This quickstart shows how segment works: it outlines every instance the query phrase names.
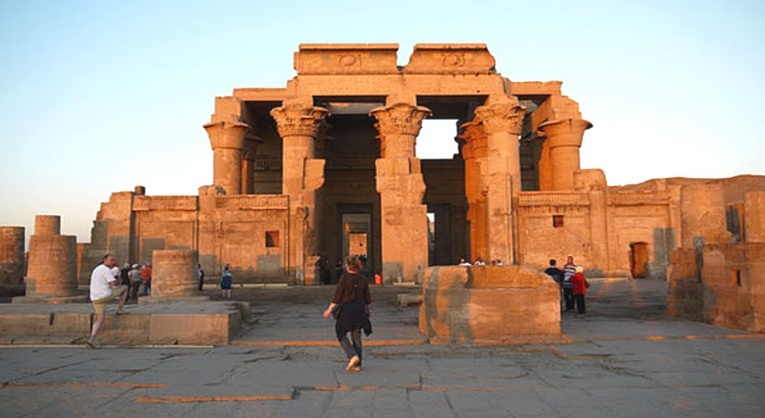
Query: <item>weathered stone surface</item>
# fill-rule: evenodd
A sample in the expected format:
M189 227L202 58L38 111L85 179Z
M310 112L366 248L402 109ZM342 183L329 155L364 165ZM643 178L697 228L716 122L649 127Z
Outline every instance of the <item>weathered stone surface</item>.
M765 333L765 272L765 244L744 244L710 245L692 249L686 248L675 250L672 254L668 293L668 314L703 321L717 325Z
M25 265L24 252L25 227L0 227L0 296L14 296L23 293L24 284L23 281Z
M485 344L505 343L520 337L560 337L560 287L548 276L529 268L514 266L495 266L465 267L431 267L425 271L423 286L423 302L420 308L419 328L422 333L429 337L432 343Z
M197 250L154 250L152 258L153 262L152 269L152 286L151 299L168 300L198 296L197 286L198 284L198 276L197 267L199 263L199 258Z
M249 304L245 302L199 302L168 301L164 303L137 306L130 309L130 314L118 316L113 314L114 307L108 306L104 325L99 335L99 342L108 345L131 346L149 344L190 344L225 345L241 331L245 318L244 314L249 314ZM45 308L52 305L30 304L14 304L3 307L0 317L0 337L9 338L33 337L40 341L58 341L62 340L81 341L89 335L92 321L92 305L88 303L68 304L66 310Z

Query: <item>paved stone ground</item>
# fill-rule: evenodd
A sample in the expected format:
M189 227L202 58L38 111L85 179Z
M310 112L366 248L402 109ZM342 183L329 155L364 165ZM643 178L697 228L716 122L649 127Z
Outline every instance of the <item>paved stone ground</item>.
M490 347L436 346L421 343L422 337L416 330L417 306L397 307L395 296L402 292L420 292L418 288L391 287L373 288L375 333L365 341L364 371L346 373L344 355L332 339L333 323L320 317L332 293L333 287L289 288L247 288L235 290L234 297L252 301L253 324L234 345L223 347L106 348L94 351L78 346L0 347L0 417L17 417L381 417L765 417L765 335L732 330L664 317L666 283L653 281L593 280L586 315L564 314L561 326L570 343Z

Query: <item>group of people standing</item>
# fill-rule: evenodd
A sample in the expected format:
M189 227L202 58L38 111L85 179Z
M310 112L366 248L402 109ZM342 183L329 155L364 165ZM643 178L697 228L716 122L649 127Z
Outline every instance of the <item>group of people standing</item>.
M549 266L544 272L555 280L561 287L563 303L565 311L571 311L575 309L578 314L586 314L585 294L589 284L584 275L584 267L574 264L574 257L569 255L563 269L558 268L556 260L552 258L549 262Z
M116 266L112 268L112 272L119 281L128 289L127 302L138 303L138 296L147 296L150 294L152 274L152 269L151 264L147 264L140 266L136 264L131 265L126 262L120 270Z

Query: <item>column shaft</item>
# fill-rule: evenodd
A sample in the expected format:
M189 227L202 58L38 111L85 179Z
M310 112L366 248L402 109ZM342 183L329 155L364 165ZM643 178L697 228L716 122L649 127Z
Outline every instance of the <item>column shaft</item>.
M420 282L422 275L422 271L428 267L428 232L427 207L421 203L426 189L421 171L420 160L415 157L415 140L421 128L422 119L431 114L430 109L405 103L397 103L389 106L376 108L369 112L379 121L376 125L381 141L381 158L376 161L376 187L381 199L381 232L383 268L383 280L388 283L393 282Z
M247 129L247 125L240 122L215 122L204 125L209 137L213 151L213 183L223 188L227 194L232 195L241 194L242 176L242 152L244 145L244 136Z
M271 114L277 122L277 127L283 142L283 166L282 193L290 196L290 218L289 235L290 255L289 268L294 269L296 279L299 283L310 285L315 283L314 264L318 249L316 239L317 220L315 215L316 203L316 190L322 186L324 181L324 159L314 159L315 140L324 119L330 113L325 109L293 102L289 102L280 107L272 109Z
M539 126L547 138L545 148L549 150L549 167L551 172L553 190L574 190L574 172L580 169L580 160L579 149L582 143L584 131L593 126L588 121L581 119L564 119L545 123Z
M484 106L479 106L475 111L477 120L482 124L487 136L487 154L482 163L483 192L486 196L486 211L487 223L486 228L487 246L486 261L498 259L506 263L514 263L514 239L513 200L521 191L521 179L518 137L521 131L525 110L514 97L491 97Z

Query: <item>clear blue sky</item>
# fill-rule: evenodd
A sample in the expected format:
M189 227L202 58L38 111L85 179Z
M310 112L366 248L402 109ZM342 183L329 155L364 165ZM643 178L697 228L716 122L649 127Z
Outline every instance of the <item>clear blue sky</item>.
M282 87L294 74L292 58L300 43L399 43L399 63L405 65L415 43L485 43L496 59L498 71L513 81L563 81L563 93L578 101L584 118L595 124L586 134L581 152L582 168L603 168L610 185L631 184L662 177L728 177L740 174L765 174L765 2L760 0L512 1L224 1L0 1L0 226L25 226L27 237L32 234L35 214L57 214L62 216L62 232L86 242L99 205L115 191L129 191L142 184L150 195L194 195L200 186L212 183L212 152L202 125L210 120L215 96L226 96L239 87ZM445 146L421 139L423 154Z

